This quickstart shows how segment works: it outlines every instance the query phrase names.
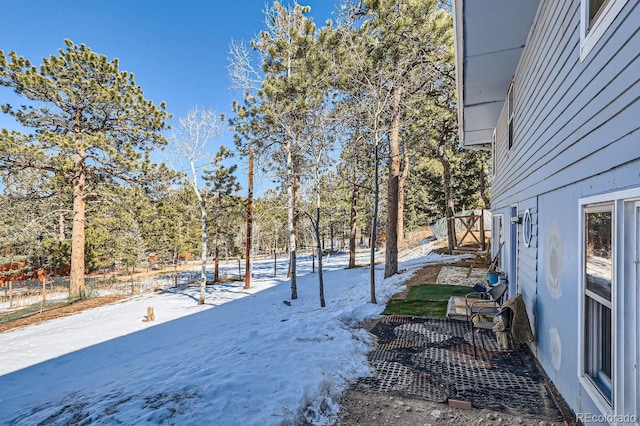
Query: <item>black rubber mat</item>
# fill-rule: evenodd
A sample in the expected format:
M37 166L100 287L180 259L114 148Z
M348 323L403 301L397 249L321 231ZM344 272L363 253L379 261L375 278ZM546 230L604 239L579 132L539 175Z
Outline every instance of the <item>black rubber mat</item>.
M374 372L372 376L360 380L359 386L400 396L420 398L438 402L446 402L450 399L469 401L474 407L496 410L519 416L551 421L563 421L563 416L554 401L536 364L529 354L523 351L499 351L494 338L490 335L484 338L484 348L478 346L476 357L471 342L471 330L468 322L434 318L419 318L399 316L385 316L370 331L378 340L377 348L368 355ZM480 344L476 337L476 345Z

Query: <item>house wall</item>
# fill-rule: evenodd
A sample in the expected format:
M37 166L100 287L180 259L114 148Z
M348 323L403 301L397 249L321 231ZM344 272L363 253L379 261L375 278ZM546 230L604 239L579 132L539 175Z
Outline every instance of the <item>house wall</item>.
M511 287L512 294L521 293L525 302L531 325L535 333L537 321L537 284L538 264L537 260L538 254L538 202L537 197L519 201L518 206L519 212L530 211L532 222L532 237L527 248L522 235L522 226L517 226L517 245L518 249L517 260L517 278L516 285Z
M580 198L640 186L640 96L640 1L629 1L585 60L580 62L580 0L564 1L542 0L514 78L514 143L509 151L506 106L497 124L494 148L495 168L492 191L492 212L505 215L505 233L510 234L509 218L511 206L517 205L520 217L528 207L533 215L533 236L530 247L525 247L519 234L515 259L505 258L505 269L516 263L517 277L509 277L511 290L522 292L537 339L532 348L545 370L574 411L598 413L597 408L578 381L579 356L579 302L581 297L579 285L580 257L578 217ZM505 244L509 245L510 235L504 235ZM508 258L511 252L508 246L504 252Z

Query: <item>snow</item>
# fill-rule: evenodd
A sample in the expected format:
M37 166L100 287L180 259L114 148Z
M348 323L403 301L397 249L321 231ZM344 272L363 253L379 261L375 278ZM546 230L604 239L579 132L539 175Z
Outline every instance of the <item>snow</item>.
M290 301L290 281L285 278L286 263L281 260L277 277L273 278L273 260L254 261L252 288L244 291L242 282L209 286L205 305L197 305L199 288L195 287L146 295L35 325L0 333L0 424L30 425L35 424L175 424L258 425L311 423L319 425L335 423L339 408L337 401L350 384L369 373L366 355L372 344L369 334L356 325L380 314L389 298L403 288L403 284L417 269L429 263L447 261L452 257L430 254L430 243L404 255L400 267L405 272L383 280L384 265L376 266L377 305L370 304L369 268L346 269L347 255L334 255L323 259L326 307L320 309L317 274L310 272L311 259L299 259L298 300ZM148 305L154 307L155 322L143 322ZM231 270L238 265L230 264L225 267ZM362 264L369 254L363 253Z

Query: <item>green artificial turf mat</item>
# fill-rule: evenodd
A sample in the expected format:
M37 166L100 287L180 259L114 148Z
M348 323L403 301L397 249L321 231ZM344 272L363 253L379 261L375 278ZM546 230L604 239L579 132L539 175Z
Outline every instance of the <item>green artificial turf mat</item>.
M444 318L446 314L447 305L447 301L416 301L394 300L390 300L385 309L382 315L401 315L421 317Z
M410 287L406 300L391 299L383 312L384 315L403 315L420 317L443 318L446 316L447 304L450 296L464 296L474 291L471 287L450 285L428 284Z
M409 291L406 297L407 301L447 301L450 296L464 296L474 291L471 287L463 286L429 284L425 284L423 285L410 287Z

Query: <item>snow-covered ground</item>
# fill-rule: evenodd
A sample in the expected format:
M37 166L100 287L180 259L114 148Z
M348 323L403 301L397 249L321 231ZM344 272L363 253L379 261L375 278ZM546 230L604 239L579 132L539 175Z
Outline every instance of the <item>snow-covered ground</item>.
M278 277L273 278L273 261L254 262L252 290L243 290L243 282L209 286L206 305L197 305L199 288L142 295L123 302L86 311L70 316L0 334L0 424L170 424L253 425L300 424L303 418L313 424L333 424L338 411L337 400L349 384L368 373L367 353L371 343L368 333L356 327L358 323L379 315L388 299L400 290L414 271L428 263L448 261L450 257L430 253L431 244L426 244L402 257L401 269L406 272L383 281L383 265L376 267L378 305L370 304L369 268L346 269L347 255L334 255L324 259L325 308L320 308L317 275L310 273L311 259L299 260L298 298L289 305L282 302L290 300L290 281L285 278L286 264L281 260ZM143 322L149 305L155 309L155 322ZM366 254L359 263L366 263ZM229 269L238 268L231 262Z

